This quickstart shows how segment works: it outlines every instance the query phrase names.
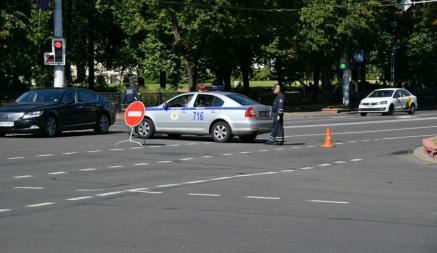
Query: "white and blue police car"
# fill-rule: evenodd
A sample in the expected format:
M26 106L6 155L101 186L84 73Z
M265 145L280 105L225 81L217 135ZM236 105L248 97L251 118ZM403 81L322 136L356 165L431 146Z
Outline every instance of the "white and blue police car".
M167 134L171 137L178 137L183 134L190 135L211 135L214 141L219 142L227 142L232 136L237 136L244 141L252 141L256 139L257 135L270 132L272 124L272 114L271 106L263 105L243 95L235 93L227 92L208 91L206 92L190 92L178 95L172 98L159 106L146 108L145 117L141 124L136 127L136 133L141 138L151 138L157 133L163 133Z

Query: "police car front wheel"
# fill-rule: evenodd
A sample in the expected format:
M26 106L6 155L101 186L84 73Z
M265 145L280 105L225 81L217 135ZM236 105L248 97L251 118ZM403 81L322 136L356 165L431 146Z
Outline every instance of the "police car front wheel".
M155 129L153 121L147 118L146 117L136 128L136 132L139 138L147 139L148 138L152 138L155 132Z
M226 142L230 139L231 135L231 131L230 127L227 123L223 121L218 121L220 122L216 122L211 129L211 133L212 137L215 142Z

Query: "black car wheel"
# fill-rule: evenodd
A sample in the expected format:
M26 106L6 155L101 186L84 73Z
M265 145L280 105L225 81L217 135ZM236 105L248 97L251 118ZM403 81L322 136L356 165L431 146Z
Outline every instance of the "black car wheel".
M365 116L368 114L365 112L361 112L360 115L364 117Z
M137 137L145 139L152 138L155 132L155 129L153 121L147 118L145 118L136 128Z
M47 137L53 137L57 134L57 130L58 130L56 118L53 116L48 116L45 120L43 124L42 130L42 134Z
M228 141L230 139L231 135L231 131L230 127L227 123L223 121L218 121L220 122L216 122L211 129L211 134L214 141L217 142L223 143Z
M4 137L6 134L7 133L1 132L0 133L0 137Z
M415 106L416 105L412 104L409 109L408 113L412 115L413 114L415 114Z
M255 140L257 136L257 134L252 134L248 135L243 135L239 136L240 140L242 140L244 142L250 142Z
M102 114L99 118L97 122L97 124L95 128L95 132L102 134L104 134L108 133L109 129L109 120L107 116L108 115Z

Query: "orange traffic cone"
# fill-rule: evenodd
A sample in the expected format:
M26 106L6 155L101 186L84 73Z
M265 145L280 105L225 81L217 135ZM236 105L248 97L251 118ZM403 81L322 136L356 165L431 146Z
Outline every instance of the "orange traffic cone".
M330 128L326 128L325 135L325 142L322 146L322 147L327 148L333 148L334 146L333 142L332 144L331 130Z

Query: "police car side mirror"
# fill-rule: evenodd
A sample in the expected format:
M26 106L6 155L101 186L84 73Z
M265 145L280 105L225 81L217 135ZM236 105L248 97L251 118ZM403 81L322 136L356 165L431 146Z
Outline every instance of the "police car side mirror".
M167 102L164 102L163 107L164 109L168 109L168 105Z

